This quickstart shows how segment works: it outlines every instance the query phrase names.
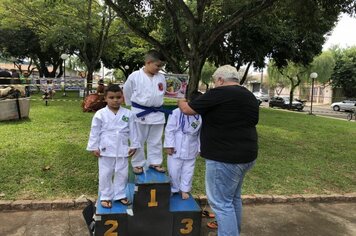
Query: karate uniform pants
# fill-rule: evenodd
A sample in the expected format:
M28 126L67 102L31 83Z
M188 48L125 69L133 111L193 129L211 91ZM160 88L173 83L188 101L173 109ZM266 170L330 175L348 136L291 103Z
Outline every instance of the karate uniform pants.
M170 157L170 155L167 159L167 165L169 174L171 181L171 192L173 193L181 191L184 192L190 192L192 187L192 182L194 173L195 163L196 158L190 159L183 159L175 157Z
M107 157L103 156L98 158L99 174L99 191L101 200L118 200L126 197L126 188L128 180L128 159L125 157Z
M136 152L132 158L131 163L133 167L143 167L145 164L150 165L161 165L163 160L162 151L162 137L164 126L164 124L152 124L154 125L147 124L143 124L135 122L136 127L139 134L139 138L141 146L141 148L137 149ZM147 145L147 164L145 158L145 150L144 145L146 141Z

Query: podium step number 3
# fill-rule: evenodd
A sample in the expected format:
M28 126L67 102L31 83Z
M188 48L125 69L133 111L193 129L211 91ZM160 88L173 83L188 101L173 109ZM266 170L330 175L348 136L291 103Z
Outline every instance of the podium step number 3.
M113 202L112 208L103 208L100 203L100 195L96 204L96 209L89 205L83 212L84 217L91 235L100 236L178 236L200 236L201 218L201 208L192 196L186 200L182 200L180 194L171 194L170 189L170 183L169 179L164 173L160 173L148 168L142 175L136 175L132 183L129 183L126 191L129 199L133 204L129 206L125 206L119 202Z

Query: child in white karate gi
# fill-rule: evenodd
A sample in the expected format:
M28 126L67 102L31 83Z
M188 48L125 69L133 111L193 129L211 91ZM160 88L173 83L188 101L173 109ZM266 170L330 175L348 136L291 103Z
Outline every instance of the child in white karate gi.
M143 148L146 141L147 145L147 164L145 158L144 148L139 149L132 158L131 162L134 174L142 174L145 164L159 172L165 172L165 170L162 166L163 159L162 150L162 137L165 121L164 109L162 108L164 95L166 90L166 83L164 75L159 72L163 65L163 56L157 50L149 50L145 57L145 67L130 74L124 85L123 89L126 105L131 105L131 111L136 115L135 124L139 133L140 144Z
M121 106L124 99L121 88L117 85L111 85L105 90L104 95L107 106L97 111L92 120L90 135L87 147L87 150L92 152L98 159L99 175L99 190L101 205L106 208L111 208L112 204L112 200L119 201L125 205L131 204L128 199L125 192L128 180L128 156L132 156L140 146L138 139L138 135L134 123L134 118L131 111Z
M196 158L200 151L200 142L199 137L202 120L200 115L186 115L181 112L179 108L173 110L173 114L169 116L165 130L164 148L168 155L167 162L168 170L171 181L171 190L172 194L180 192L181 196L184 200L189 198L189 193L191 190ZM195 94L191 99L195 99L199 94Z

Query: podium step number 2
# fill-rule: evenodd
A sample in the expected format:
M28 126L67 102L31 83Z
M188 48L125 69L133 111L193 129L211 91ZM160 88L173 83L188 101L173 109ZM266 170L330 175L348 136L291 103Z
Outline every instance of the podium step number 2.
M185 236L200 236L201 218L201 208L192 196L186 200L182 200L180 194L171 194L170 189L170 183L169 179L164 173L160 173L148 168L142 175L136 175L132 183L129 183L126 191L129 199L133 204L129 206L125 206L119 202L113 202L112 208L103 208L100 203L100 195L96 204L97 208L90 211L86 208L83 212L88 228L92 235L99 236ZM91 211L93 210L92 218L90 220ZM87 211L85 216L84 211Z

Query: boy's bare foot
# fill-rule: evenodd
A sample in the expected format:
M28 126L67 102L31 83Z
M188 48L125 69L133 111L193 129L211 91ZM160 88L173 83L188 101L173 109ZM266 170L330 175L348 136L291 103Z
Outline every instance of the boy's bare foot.
M185 200L189 198L189 193L185 192L181 192L182 199Z

